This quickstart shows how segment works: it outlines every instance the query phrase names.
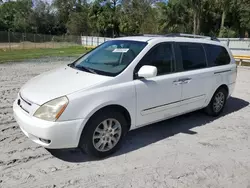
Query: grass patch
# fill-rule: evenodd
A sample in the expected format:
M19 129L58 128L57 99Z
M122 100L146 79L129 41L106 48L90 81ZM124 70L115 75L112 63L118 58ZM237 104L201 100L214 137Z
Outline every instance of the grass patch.
M1 50L0 48L0 63L7 62L15 61L19 61L29 59L33 59L45 57L60 57L64 56L71 57L75 57L80 56L80 55L85 53L91 49L92 48L88 48L80 46L74 46L73 47L53 48L35 49L31 49L11 50Z

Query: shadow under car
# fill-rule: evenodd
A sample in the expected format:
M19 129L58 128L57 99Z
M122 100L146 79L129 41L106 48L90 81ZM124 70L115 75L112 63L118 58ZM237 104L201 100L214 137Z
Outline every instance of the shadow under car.
M110 156L110 157L114 156L118 156L147 146L151 144L167 138L175 135L180 133L191 134L197 134L197 132L192 131L191 128L202 126L215 120L223 116L225 116L242 109L249 105L249 102L235 97L230 97L227 102L223 112L219 117L215 117L207 116L202 110L193 112L180 116L160 122L143 127L129 132L121 148L117 152ZM55 157L60 159L64 161L76 163L89 161L94 159L85 154L79 149L62 149L54 150L48 149L49 152ZM185 122L189 122L188 124Z

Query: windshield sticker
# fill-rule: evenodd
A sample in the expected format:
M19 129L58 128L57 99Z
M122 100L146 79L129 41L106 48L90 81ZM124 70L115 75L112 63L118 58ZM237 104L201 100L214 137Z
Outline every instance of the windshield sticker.
M113 52L118 53L126 53L130 50L127 48L117 48L113 50Z

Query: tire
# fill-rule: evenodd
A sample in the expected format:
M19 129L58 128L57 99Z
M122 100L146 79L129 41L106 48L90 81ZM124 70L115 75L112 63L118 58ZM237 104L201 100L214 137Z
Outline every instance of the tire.
M223 88L219 88L214 94L209 104L205 109L205 111L208 115L213 116L215 117L220 115L222 112L225 106L227 98L228 92ZM221 99L220 104L219 106L218 104L218 99L220 98L224 100L222 101Z
M128 125L124 117L121 113L113 111L107 110L103 111L101 111L94 115L89 121L83 131L80 140L79 144L79 148L81 149L89 155L96 158L104 158L112 154L120 148L122 142L128 131ZM109 132L107 131L103 131L109 127ZM95 140L94 138L95 135ZM99 144L102 143L101 145Z

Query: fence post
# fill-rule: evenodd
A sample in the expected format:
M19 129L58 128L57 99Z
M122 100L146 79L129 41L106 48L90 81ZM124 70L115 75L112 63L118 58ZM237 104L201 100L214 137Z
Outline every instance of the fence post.
M93 46L93 35L92 37L92 48Z
M9 50L11 50L10 35L10 31L8 29L8 40L9 46Z
M35 33L34 35L34 41L35 47L36 49L36 44Z
M227 41L227 45L229 48L229 46L230 41L228 37Z
M24 33L22 33L22 37L23 47L24 50Z
M44 37L44 39L45 49L46 47L45 35L43 35Z
M64 47L65 46L64 41L63 34L62 37L62 43L61 41L62 45L62 46L59 47Z
M240 59L239 66L243 65L242 64L242 61L244 60Z
M53 48L55 48L55 44L54 37L53 35L52 38Z

